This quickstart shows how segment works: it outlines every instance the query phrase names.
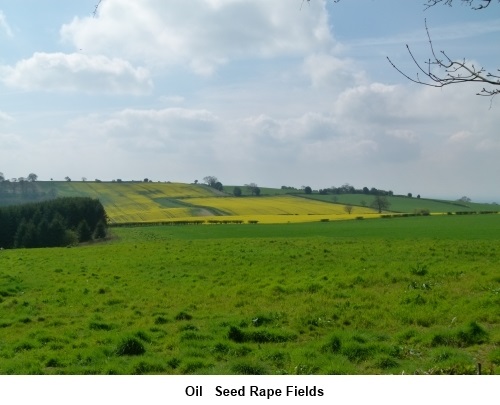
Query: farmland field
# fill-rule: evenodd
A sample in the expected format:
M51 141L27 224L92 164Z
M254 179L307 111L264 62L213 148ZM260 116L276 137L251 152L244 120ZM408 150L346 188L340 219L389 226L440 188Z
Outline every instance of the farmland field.
M68 197L89 197L99 199L106 209L110 224L117 225L136 223L187 222L204 222L221 220L234 221L272 223L315 222L319 220L335 220L354 219L360 216L369 218L381 216L369 206L374 196L359 194L323 195L315 193L307 195L295 189L293 195L288 194L290 190L262 188L260 197L248 196L236 197L201 184L134 182L90 182L52 181L30 183L29 192L33 187L41 198ZM390 203L389 211L399 213L412 213L422 210L440 214L460 212L498 211L498 206L494 204L465 203L459 202L390 196L388 199ZM15 182L8 193L0 193L0 206L32 201L37 195L20 194L21 187L14 187ZM346 205L351 205L352 212L346 213ZM235 186L227 186L226 191L231 192ZM18 191L14 194L12 187Z
M317 214L327 219L343 219L354 218L354 214L359 215L364 214L371 216L376 212L371 208L355 207L351 216L346 213L343 205L285 195L272 196L235 198L206 186L180 183L152 183L130 182L111 183L89 182L36 182L43 192L61 197L70 196L85 196L99 199L105 208L111 224L168 222L178 220L194 220L202 218L208 221L223 216L229 219L245 221L253 220L263 223L272 223L318 221ZM295 217L283 218L283 215Z
M247 197L243 198L237 197L227 197L223 198L219 197L192 198L185 200L195 205L205 206L218 209L227 213L227 215L342 215L346 214L343 206L336 204L329 204L319 201L291 196L273 196L271 197ZM356 214L374 214L376 211L370 208L365 208L359 207Z
M484 373L500 374L500 215L438 216L289 224L166 226L112 229L114 237L108 242L70 248L2 250L0 254L0 373L5 374L433 374L474 373L476 363L482 363Z
M184 198L191 197L212 196L216 193L210 188L202 186L196 186L180 183L114 183L74 182L41 182L42 187L49 190L51 186L56 188L58 196L86 196L99 199L105 207L111 223L142 222L150 222L197 216L203 210L182 202ZM215 214L210 212L207 214Z
M399 196L386 196L390 204L389 209L394 212L403 212L410 213L419 210L425 209L437 213L477 211L499 211L498 205L481 203L437 200L422 198L411 198ZM319 194L311 194L306 197L325 202L335 202L339 204L351 204L358 206L369 205L373 198L371 195L359 194L322 195Z

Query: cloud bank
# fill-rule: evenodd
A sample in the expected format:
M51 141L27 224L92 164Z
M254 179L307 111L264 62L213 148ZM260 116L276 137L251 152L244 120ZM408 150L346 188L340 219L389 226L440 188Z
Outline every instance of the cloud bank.
M315 189L344 184L391 189L395 192L457 198L465 194L487 198L497 195L496 179L500 176L498 129L500 123L496 103L474 97L475 88L464 86L437 90L410 84L394 73L394 80L381 79L378 70L336 39L325 1L317 0L302 10L288 0L196 0L175 3L156 0L108 0L101 2L96 17L71 17L59 30L61 51L55 52L41 49L0 68L2 85L27 93L15 97L19 110L3 107L0 116L0 162L25 174L36 169L40 178L95 178L150 179L188 182L214 174L225 184L257 183L263 186L309 185ZM402 39L395 34L378 42L397 43ZM370 43L372 55L379 51L376 39Z
M37 52L31 58L18 61L14 67L2 67L3 81L6 85L26 90L66 91L93 93L130 94L135 95L149 93L152 88L152 82L148 70L144 68L134 68L129 62L116 58L110 58L101 55L89 56L77 53L68 54L60 53L49 53Z

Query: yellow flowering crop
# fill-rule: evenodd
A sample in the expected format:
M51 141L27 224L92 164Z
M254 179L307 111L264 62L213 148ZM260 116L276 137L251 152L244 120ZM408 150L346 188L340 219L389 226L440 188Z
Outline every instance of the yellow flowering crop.
M182 199L188 197L212 196L215 192L206 186L196 186L180 183L159 183L125 182L106 183L94 182L66 182L58 184L58 196L86 196L99 199L104 206L111 223L142 222L167 221L173 219L189 217L195 215L197 210L182 204Z
M276 196L268 197L262 196L260 197L225 197L191 198L185 200L194 205L202 206L212 208L223 211L229 215L272 215L276 216L283 215L344 215L353 216L374 213L371 208L355 207L350 215L345 212L343 205L328 203L320 201L298 197L290 196Z
M326 220L351 219L361 216L367 218L376 214L371 208L354 207L351 214L346 213L343 205L330 203L288 195L249 197L216 196L217 192L207 186L176 183L113 182L61 182L57 186L59 196L87 196L99 199L104 206L111 223L119 224L137 222L166 222L202 220L207 222L219 220L256 221L260 223L273 223L304 222Z

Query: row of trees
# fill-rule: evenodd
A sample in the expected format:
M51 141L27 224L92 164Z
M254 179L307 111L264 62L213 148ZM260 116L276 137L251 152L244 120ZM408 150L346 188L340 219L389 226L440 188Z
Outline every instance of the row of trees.
M319 189L318 193L322 195L333 194L333 195L350 194L360 194L378 196L393 196L394 194L392 190L388 190L378 189L374 187L371 188L365 187L358 189L348 183L346 183L341 186L337 187L333 186L329 188ZM310 186L302 186L301 189L289 186L281 186L281 189L293 193L302 191L306 194L311 194L314 192ZM411 192L406 195L411 198L413 195ZM420 198L419 194L416 198Z
M104 208L98 200L85 197L68 197L42 202L25 204L0 208L0 248L24 248L65 246L95 239L100 239L106 236L107 218Z
M203 182L210 187L222 192L224 189L222 184L216 176L207 176L203 178ZM249 183L244 186L249 194L253 196L260 196L261 190L256 183ZM242 195L243 191L241 187L237 186L233 188L233 195L238 197ZM198 180L194 180L194 184L198 184Z
M323 195L331 194L335 195L348 194L361 194L374 196L374 208L380 209L384 209L388 206L387 199L383 199L380 197L393 196L394 194L392 190L388 190L378 189L374 187L371 188L365 187L358 189L348 183L346 183L339 187L333 186L329 188L321 189L318 192ZM224 188L216 176L206 176L203 180L205 184L222 192ZM312 194L314 190L309 186L302 186L300 190L294 187L288 186L282 186L281 189L293 194L294 193L302 192L306 194ZM248 193L253 196L258 196L262 193L260 188L255 182L243 185ZM233 196L241 196L243 193L242 187L237 186L233 188ZM413 194L408 192L407 197L412 198ZM198 180L195 180L194 184L198 184ZM419 194L416 198L420 198Z
M22 181L35 182L38 178L38 177L35 173L31 173L26 177L13 178L11 179L6 178L2 172L0 172L0 183L5 182L24 182Z
M213 188L219 191L223 191L223 186L216 176L207 176L203 178L204 183ZM195 184L197 184L197 181L195 181Z
M360 194L378 196L393 196L394 194L392 190L388 190L378 189L374 187L370 188L366 187L366 186L361 189L357 189L353 186L347 183L339 187L332 186L331 188L320 189L318 193L323 195L330 194L338 195L343 194ZM312 192L310 187L305 187L304 192L309 195ZM410 192L405 195L409 198L413 198L413 194ZM420 199L420 193L415 197Z
M378 189L374 187L370 188L366 187L366 186L361 189L357 189L353 186L347 183L339 187L333 186L329 188L321 189L320 188L319 193L324 195L327 194L338 194L336 195L345 194L355 194L376 195L389 196L393 196L393 190L386 190Z
M12 178L8 178L0 171L0 206L3 205L17 204L27 202L39 201L48 199L52 199L56 197L57 193L55 189L51 189L48 191L43 191L37 184L38 177L35 173L31 173L26 177Z
M41 193L39 189L35 183L23 180L15 181L16 182L9 180L0 182L0 197L18 197L34 199L39 197Z

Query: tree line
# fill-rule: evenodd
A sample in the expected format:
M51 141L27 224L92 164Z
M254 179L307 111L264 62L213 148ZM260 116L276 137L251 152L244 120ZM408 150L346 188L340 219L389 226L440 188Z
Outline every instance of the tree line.
M38 197L40 193L38 189L35 184L37 178L37 174L31 173L26 177L22 177L9 179L5 178L4 174L0 171L0 198L17 197L27 198L34 199Z
M3 207L0 208L0 248L22 248L66 246L95 239L101 239L106 236L107 226L107 216L104 208L99 200L86 197L66 197L48 201Z
M336 195L345 194L355 194L376 195L389 196L393 196L394 194L392 190L388 190L378 189L374 187L370 188L366 187L366 186L361 189L357 189L353 186L347 183L343 185L338 187L333 186L329 188L321 189L320 188L319 193L324 195L327 194L338 194Z

